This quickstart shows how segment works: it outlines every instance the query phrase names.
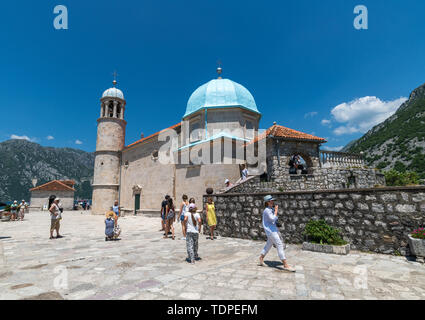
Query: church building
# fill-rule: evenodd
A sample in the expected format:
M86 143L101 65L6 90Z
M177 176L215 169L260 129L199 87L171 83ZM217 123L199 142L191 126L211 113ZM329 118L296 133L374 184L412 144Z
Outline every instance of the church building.
M278 171L276 165L287 168L287 159L295 152L301 153L311 170L320 167L320 145L327 141L321 138L277 125L263 131L259 130L261 114L251 93L243 86L231 80L221 78L221 68L217 68L218 78L209 81L195 90L190 97L180 123L175 124L156 133L125 146L125 131L127 123L125 119L126 102L123 92L117 88L115 79L114 86L103 93L98 124L93 187L93 199L92 213L104 215L117 199L122 210L137 213L159 212L161 203L165 195L170 195L178 207L183 194L195 198L198 209L202 208L202 200L207 188L212 188L216 192L224 188L224 180L229 179L233 184L241 179L241 172L244 165L248 166L249 175L271 179ZM259 161L252 163L247 162L247 147L256 144L254 152ZM199 155L208 161L195 161ZM257 144L261 141L265 142L260 148ZM277 161L273 156L278 155ZM286 150L292 154L285 154Z

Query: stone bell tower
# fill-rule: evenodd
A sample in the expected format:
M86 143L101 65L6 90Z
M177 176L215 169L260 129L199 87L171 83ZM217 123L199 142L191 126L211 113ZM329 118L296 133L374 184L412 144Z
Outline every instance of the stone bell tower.
M113 80L113 87L105 91L102 96L101 101L100 116L97 121L98 125L97 130L97 140L96 147L93 186L92 207L92 214L105 214L118 198L119 192L121 152L125 145L125 133L126 123L124 116L126 102L122 91L116 88L116 80Z

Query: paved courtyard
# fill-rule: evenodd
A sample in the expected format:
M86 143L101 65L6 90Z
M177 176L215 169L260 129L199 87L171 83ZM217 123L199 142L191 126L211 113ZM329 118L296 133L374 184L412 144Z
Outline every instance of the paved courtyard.
M289 245L287 251L288 261L297 268L296 274L283 272L274 247L265 260L267 267L257 267L257 258L265 242L218 237L215 241L207 240L205 235L200 236L199 252L201 260L192 265L186 262L186 250L185 241L181 240L181 227L176 227L177 240L163 239L159 231L160 219L152 217L130 216L121 218L119 223L123 231L120 241L105 242L103 216L93 216L88 212L64 212L61 229L64 238L49 240L49 216L47 212L28 213L24 222L0 222L0 299L201 299L425 299L425 265L401 257L355 252L347 256L339 256L302 251L299 245Z

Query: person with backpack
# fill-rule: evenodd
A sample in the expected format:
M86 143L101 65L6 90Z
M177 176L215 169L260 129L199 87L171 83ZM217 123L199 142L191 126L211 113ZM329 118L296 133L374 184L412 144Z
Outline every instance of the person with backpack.
M202 225L202 221L200 215L196 211L197 209L195 203L189 204L189 208L188 212L186 212L184 221L186 225L186 244L187 248L188 258L191 264L195 264L195 259L199 259L198 254L198 241L199 237L200 227Z
M175 222L176 218L175 213L175 209L172 198L170 197L169 196L167 203L165 213L166 220L165 227L165 233L164 238L168 238L168 234L171 228L172 235L172 239L175 240L175 236L174 232L175 232L173 223Z
M166 206L170 197L169 195L166 195L164 200L161 203L161 230L159 231L165 231L166 218L165 217ZM166 235L165 232L164 235Z
M264 196L265 208L263 214L263 227L265 232L267 236L267 242L265 246L261 252L259 260L259 265L264 267L264 258L274 244L278 252L278 255L281 260L283 264L283 270L291 272L295 272L294 268L288 265L285 254L282 240L280 238L278 229L276 225L278 212L278 205L275 205L273 211L274 199L271 195Z

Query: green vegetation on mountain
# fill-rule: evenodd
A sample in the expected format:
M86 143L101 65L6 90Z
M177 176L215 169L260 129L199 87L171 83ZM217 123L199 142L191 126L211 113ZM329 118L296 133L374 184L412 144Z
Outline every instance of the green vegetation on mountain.
M402 173L409 171L415 171L421 179L425 179L425 84L412 91L409 100L402 104L395 114L380 124L373 128L358 140L347 145L344 151L356 153L364 151L365 161L368 166L375 167L384 171L388 171L392 169Z
M86 152L82 150L67 148L62 148L44 147L38 144L24 140L10 140L0 143L0 201L9 201L25 199L26 201L30 201L30 194L29 189L33 187L32 180L37 178L37 186L52 180L75 180L77 184L73 187L76 189L75 198L91 199L91 195L92 191L90 181L93 177L94 159L94 153Z

